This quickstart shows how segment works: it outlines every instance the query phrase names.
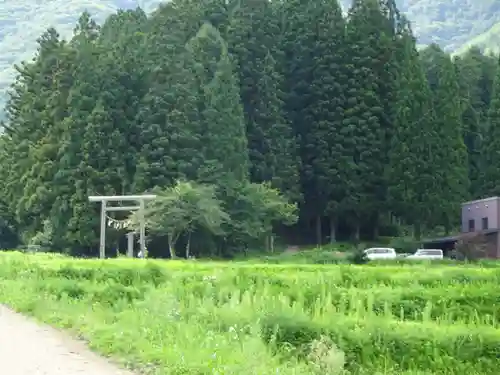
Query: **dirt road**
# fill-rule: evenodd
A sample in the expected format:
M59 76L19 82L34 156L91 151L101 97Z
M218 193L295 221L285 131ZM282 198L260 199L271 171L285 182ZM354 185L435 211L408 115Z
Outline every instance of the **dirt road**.
M131 375L134 374L117 368L104 359L89 351L84 344L68 337L62 333L49 327L41 325L0 305L0 374L5 375Z

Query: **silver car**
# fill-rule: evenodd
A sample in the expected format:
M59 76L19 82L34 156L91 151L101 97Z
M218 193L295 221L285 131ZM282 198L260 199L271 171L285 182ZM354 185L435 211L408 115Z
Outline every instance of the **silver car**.
M365 250L364 251L364 255L365 253L367 259L372 260L392 259L396 259L397 255L395 249L393 248L370 248Z
M424 260L428 259L429 260L439 259L443 259L443 251L440 249L418 249L414 254L410 255L405 259L407 259L420 260L418 259Z

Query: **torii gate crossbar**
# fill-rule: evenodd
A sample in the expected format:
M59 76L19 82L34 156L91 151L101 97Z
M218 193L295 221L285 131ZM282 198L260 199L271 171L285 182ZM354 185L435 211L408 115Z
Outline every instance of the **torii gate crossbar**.
M145 201L155 199L157 195L124 195L120 196L89 196L88 198L90 202L101 202L101 211L100 234L100 245L99 254L101 259L105 259L106 220L106 213L113 211L139 211L140 229L140 247L142 254L145 254ZM108 202L136 202L140 205L136 206L108 207Z

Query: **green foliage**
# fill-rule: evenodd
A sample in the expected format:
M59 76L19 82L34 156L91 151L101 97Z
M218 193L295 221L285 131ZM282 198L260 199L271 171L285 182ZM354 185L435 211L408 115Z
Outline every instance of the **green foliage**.
M202 229L217 235L223 234L222 226L231 219L221 207L221 203L216 196L215 186L197 184L189 182L177 181L175 185L162 191L157 188L157 198L148 202L144 213L146 225L152 234L161 235L167 234L170 257L174 258L176 254L175 247L180 236L187 233L189 235L198 229ZM135 231L139 230L140 217L141 213L137 211L132 217L131 224ZM189 257L189 242L186 251L186 257Z
M500 22L500 15L497 3L493 0L478 0L473 3L460 0L432 1L428 0L415 1L408 0L396 0L399 9L410 20L421 45L428 45L436 43L449 52L457 51L462 52L472 45L477 43L482 47L496 49L496 42L498 35L498 22ZM347 0L342 2L347 6L351 2Z
M415 226L418 238L421 232L421 226L432 217L432 208L434 181L436 173L434 155L439 151L434 124L431 92L425 74L419 61L414 39L407 32L402 39L399 53L401 54L401 66L397 79L398 94L395 104L395 121L389 156L388 181L388 199L396 214L404 219L407 223Z
M500 174L496 165L499 160L499 141L498 137L500 136L500 69L497 68L497 73L495 80L490 107L487 116L487 128L484 148L482 150L482 165L484 169L481 177L484 182L481 193L482 195L489 194L495 195L499 192Z
M298 217L296 204L289 203L288 199L280 193L277 189L273 188L268 184L244 183L231 186L220 187L219 195L224 202L225 209L229 214L231 219L227 224L227 232L233 233L234 237L235 245L245 247L249 240L261 240L266 236L272 233L273 225L278 224L292 225L297 222Z
M354 264L364 264L368 262L368 259L366 255L363 250L364 249L358 248L353 253L349 255L349 261Z
M4 3L1 14L5 15L0 32L0 48L2 55L0 62L0 81L3 87L7 86L12 78L13 73L11 67L13 63L28 59L36 49L36 39L44 29L50 26L54 26L65 36L70 35L74 23L80 14L85 10L89 11L97 21L102 22L110 15L127 4L116 0L88 1L83 4L77 1L52 2L48 4L39 4L30 2L18 3L23 6L12 7L10 3ZM495 49L495 42L498 37L498 17L493 3L488 0L475 2L473 8L470 3L464 4L456 0L448 2L438 2L422 1L415 3L405 0L399 0L396 5L415 23L415 28L421 44L429 44L433 42L437 42L451 50L466 48L472 44L476 44ZM137 3L146 11L150 12L156 8L161 2L157 0L144 0ZM342 4L346 9L351 5L351 1L343 0Z
M353 222L355 239L359 240L362 217L376 221L386 196L386 184L384 178L385 165L388 158L389 141L394 127L392 116L393 106L387 106L395 92L393 55L396 46L395 35L399 32L393 28L400 21L396 18L391 22L388 15L378 0L354 1L347 16L346 39L348 46L346 56L347 79L346 96L346 105L342 127L350 132L346 135L351 138L352 146L349 153L353 162L349 187L348 212Z
M481 157L481 151L487 138L484 133L488 122L488 112L491 100L493 85L497 63L497 59L493 56L485 55L477 48L472 48L463 55L454 59L455 66L459 75L459 81L461 92L463 108L462 119L464 127L464 141L468 150L469 160L469 178L471 182L470 189L471 196L476 197L483 195L483 184L481 181L482 166Z
M480 194L479 186L488 186L480 179L484 154L494 155L495 144L487 145L484 121L496 109L491 87L497 63L476 49L455 60L436 46L417 53L413 31L393 0L356 0L344 16L337 0L272 2L262 0L236 2L175 0L147 15L146 8L117 12L100 24L86 11L78 18L71 37L65 40L53 27L38 37L36 57L19 65L6 108L5 133L0 136L0 192L18 235L26 241L43 233L45 223L50 224L52 249L95 256L98 242L99 207L88 202L88 196L137 194L158 187L169 194L178 181L190 181L193 194L159 202L158 217L150 223L150 246L155 242L163 247L149 252L158 256L168 256L161 243L168 232L171 242L197 254L234 255L237 251L260 245L264 238L270 245L277 231L286 242L311 243L315 234L317 244L339 239L374 240L390 225L413 226L415 235L441 224L450 232L458 220L461 201ZM206 221L217 205L230 219ZM108 237L114 244L123 239L124 231L113 229ZM298 225L284 235L282 225ZM196 189L210 185L210 195ZM126 219L117 212L115 219Z
M434 181L437 194L433 196L435 209L433 214L449 231L458 220L457 212L460 208L459 202L465 201L468 197L470 183L468 154L463 135L464 131L462 111L463 106L457 72L449 56L435 44L422 52L422 59L432 93L434 130L437 137L437 144L433 154L434 166L437 172L434 176Z
M146 225L151 234L159 236L167 235L170 257L176 257L175 247L179 239L183 234L188 236L185 256L189 256L191 236L200 230L218 237L225 236L228 232L241 239L261 240L265 236L271 234L274 224L294 225L297 220L297 205L289 203L286 197L282 196L280 192L266 184L240 184L230 189L234 199L228 196L227 190L218 191L215 185L198 184L194 182L177 181L175 185L164 190L158 189L152 190L157 193L157 198L147 203L145 214ZM135 231L139 231L140 212L138 211L131 216L131 226Z
M39 246L43 248L49 248L53 247L54 243L54 235L52 226L51 221L45 220L43 224L43 230L35 234L29 241L29 246Z
M0 24L0 51L2 51L0 59L0 103L4 102L7 89L15 75L12 65L31 58L37 47L36 40L46 27L55 27L65 38L70 36L75 22L82 11L88 11L100 23L123 7L131 7L131 3L114 0L95 1L91 0L85 2L56 0L49 3L17 2L14 8L9 2L2 5L3 20ZM456 0L444 2L428 1L412 2L408 0L398 0L397 5L413 23L420 45L426 45L436 42L449 51L463 52L472 46L476 45L487 50L497 51L500 18L492 0L475 1L473 5ZM157 0L143 0L135 4L150 13L163 2ZM343 9L348 9L352 1L342 0Z
M420 241L415 239L411 237L397 237L389 241L387 245L395 249L397 253L403 253L410 254L415 252L415 250L422 247Z
M284 90L284 76L281 71L282 46L280 42L282 39L279 20L270 2L266 0L241 2L233 11L228 27L227 36L229 50L235 61L240 84L240 96L243 103L249 148L250 168L250 179L255 182L271 182L272 186L278 189L295 201L300 200L299 169L300 161L298 157L297 141L290 123L287 118L283 103L286 97Z
M17 225L14 218L10 213L6 204L0 200L0 249L12 249L18 246L20 241Z
M185 373L227 371L245 375L262 374L304 374L385 375L450 374L495 375L498 370L499 313L498 309L500 270L498 263L487 269L478 265L414 264L375 266L333 265L276 265L253 263L223 263L142 261L123 259L105 261L72 259L48 254L26 255L19 253L2 253L0 257L0 301L50 324L69 329L85 339L93 349L125 363L133 363L137 370Z
M309 53L315 56L315 64L310 64L308 53L303 56L302 68L306 73L308 69L313 69L310 76L304 75L303 82L298 82L295 88L299 96L301 85L308 84L311 90L308 96L311 103L302 110L300 122L295 125L302 140L301 147L304 198L310 215L316 217L329 216L331 221L331 243L336 241L335 228L339 220L346 212L350 204L352 182L354 169L352 131L343 127L346 91L348 90L345 65L348 55L345 34L345 24L339 4L335 1L323 1L307 5L303 17L309 17L318 26L314 29L302 29L306 24L301 18L296 21L299 25L293 28L295 34L290 35L291 48L304 37L303 33L309 33L312 40ZM290 81L295 81L297 77L294 71L288 72Z
M200 94L199 111L198 116L200 124L198 135L201 139L200 156L202 163L197 176L201 181L209 183L226 184L236 181L243 181L247 178L249 165L247 141L244 118L243 107L240 99L238 82L234 75L233 65L229 55L227 44L217 29L210 24L204 23L195 36L188 41L186 57L191 70L199 86L194 90Z
M498 46L500 39L500 23L498 20L494 20L497 22L489 28L483 28L485 31L472 37L464 44L455 50L455 54L460 54L472 47L477 47L486 52L499 54L500 50ZM484 26L488 25L487 27L492 24L488 21Z
M347 263L349 260L346 253L339 253L337 252L319 249L313 249L315 250L293 251L288 251L275 255L269 255L256 259L256 261L273 264L338 264Z

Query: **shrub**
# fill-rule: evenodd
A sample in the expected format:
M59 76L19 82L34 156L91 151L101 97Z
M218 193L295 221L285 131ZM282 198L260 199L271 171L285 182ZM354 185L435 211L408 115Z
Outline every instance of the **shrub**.
M350 254L348 258L351 263L356 264L364 264L368 262L368 259L362 248L359 248Z
M415 238L407 237L395 237L388 245L389 247L393 247L396 251L398 253L415 253L416 250L421 247L421 242L414 239Z

